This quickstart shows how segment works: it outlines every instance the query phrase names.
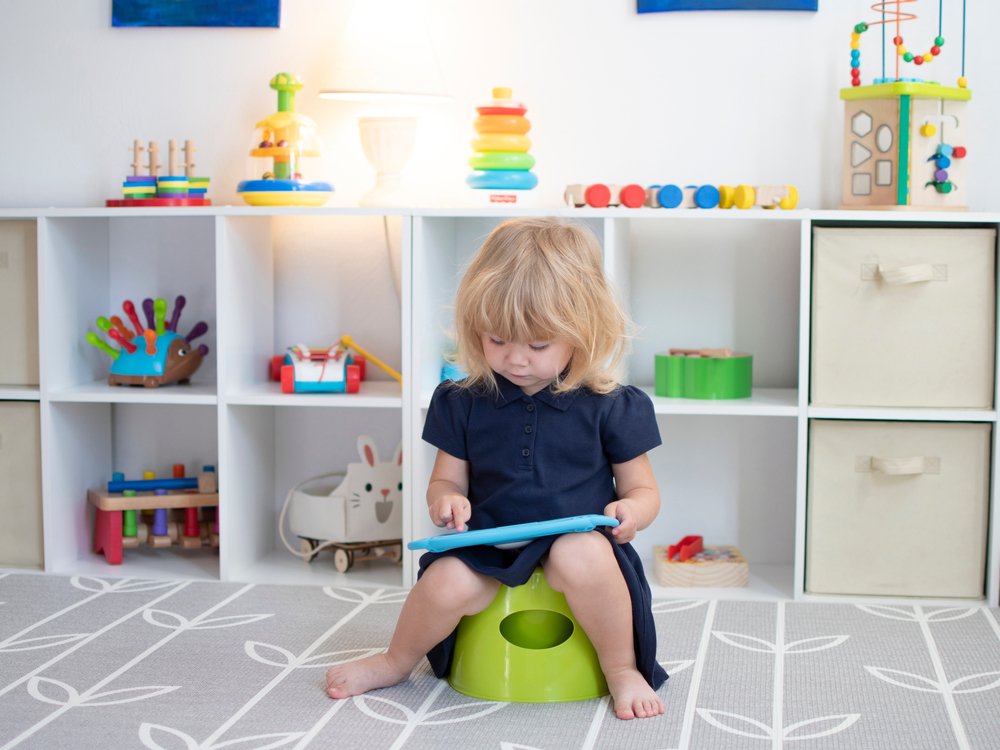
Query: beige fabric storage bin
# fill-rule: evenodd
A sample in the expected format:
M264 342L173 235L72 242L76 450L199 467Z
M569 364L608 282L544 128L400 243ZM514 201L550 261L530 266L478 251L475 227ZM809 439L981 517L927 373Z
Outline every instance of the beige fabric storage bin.
M37 385L39 381L36 225L33 221L0 220L0 385Z
M809 428L806 552L806 590L810 593L982 598L984 589L991 432L990 423L950 423L811 420Z
M811 365L811 404L834 406L843 405L905 407L992 408L994 391L995 301L995 231L991 229L814 228L813 241Z
M42 568L43 562L42 513L39 405L33 402L12 402L0 402L0 566L27 567Z

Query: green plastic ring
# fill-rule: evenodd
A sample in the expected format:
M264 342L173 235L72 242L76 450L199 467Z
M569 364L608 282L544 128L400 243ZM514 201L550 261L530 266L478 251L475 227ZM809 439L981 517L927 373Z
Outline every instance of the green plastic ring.
M497 151L495 152L475 152L468 161L470 167L477 170L530 170L536 163L536 158L527 152Z

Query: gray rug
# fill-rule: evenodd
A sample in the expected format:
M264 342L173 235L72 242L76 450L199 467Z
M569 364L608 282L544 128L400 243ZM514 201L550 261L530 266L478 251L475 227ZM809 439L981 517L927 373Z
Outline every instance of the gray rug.
M151 748L159 750L301 748L427 748L520 750L570 748L909 748L1000 748L1000 611L985 608L666 600L655 603L662 662L672 676L661 691L668 713L656 719L621 722L609 712L606 700L544 705L490 703L458 695L421 665L407 683L352 699L332 702L322 691L326 666L380 650L387 643L405 591L397 589L292 587L30 575L0 572L0 748Z

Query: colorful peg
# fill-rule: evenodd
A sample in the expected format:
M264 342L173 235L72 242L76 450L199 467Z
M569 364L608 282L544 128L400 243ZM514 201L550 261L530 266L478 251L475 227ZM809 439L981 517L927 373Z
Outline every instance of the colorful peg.
M151 329L147 329L144 334L144 337L146 342L146 346L145 350L147 354L154 355L157 353L156 340L156 332Z
M111 324L126 338L129 340L133 339L134 333L125 326L123 321L119 316L113 315L110 319Z
M206 333L208 329L207 323L200 320L184 338L189 342L190 342Z
M192 538L201 536L198 512L198 507L190 507L185 509L185 513L184 536Z
M95 334L91 332L88 332L85 338L88 343L104 352L106 354L113 360L117 360L120 355L120 351L113 348L106 343Z
M112 325L108 318L104 316L99 316L96 320L97 327L106 332L110 330Z
M147 298L143 300L142 306L146 317L147 324L146 329L155 329L154 304L152 298Z
M158 508L154 510L154 518L152 530L153 535L158 536L166 536L168 532L168 526L167 509L163 508Z
M136 510L132 509L127 509L123 511L123 537L133 538L138 535L136 514Z
M136 345L132 343L130 339L125 338L117 329L112 328L107 331L110 338L111 338L120 344L129 354L134 353L137 349Z
M164 334L166 330L165 323L165 318L167 306L166 300L162 298L157 298L153 303L155 322L155 329L157 334L160 335Z
M178 295L175 301L175 307L168 328L172 331L177 331L177 327L179 323L181 313L186 303L186 297L183 295Z
M141 324L137 315L134 303L130 300L125 300L122 306L125 313L135 328L137 335L142 336L145 329Z

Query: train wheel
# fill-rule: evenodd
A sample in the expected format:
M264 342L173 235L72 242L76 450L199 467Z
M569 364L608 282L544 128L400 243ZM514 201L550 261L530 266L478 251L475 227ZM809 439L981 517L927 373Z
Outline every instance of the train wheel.
M787 192L787 196L779 201L780 209L791 210L797 207L798 201L798 195L797 188L792 185L786 186Z
M740 209L748 209L754 206L756 195L753 187L745 185L740 185L735 189L734 198L735 206Z

